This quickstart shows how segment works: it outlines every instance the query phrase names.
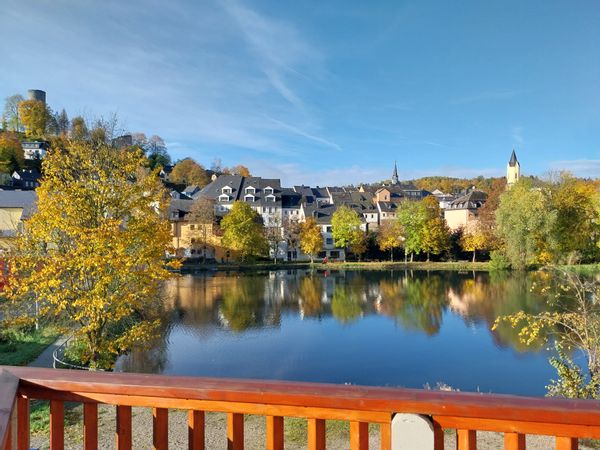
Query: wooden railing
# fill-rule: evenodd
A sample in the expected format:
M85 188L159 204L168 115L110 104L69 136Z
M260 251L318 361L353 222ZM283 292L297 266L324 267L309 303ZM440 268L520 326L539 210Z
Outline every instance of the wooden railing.
M444 429L457 429L457 449L471 450L476 448L476 430L504 432L504 449L525 449L525 434L538 434L556 436L556 448L562 450L578 448L578 438L600 438L600 402L595 401L517 397L513 396L403 389L266 381L257 381L114 373L107 373L0 366L0 437L3 449L28 450L30 435L30 399L50 400L50 449L62 449L64 445L64 402L83 402L83 443L86 450L98 449L98 404L116 405L116 449L132 449L132 407L153 408L153 449L166 449L168 445L168 409L188 410L189 450L205 449L205 411L227 412L227 448L236 450L244 448L244 414L266 416L265 448L272 450L284 449L283 417L308 418L308 449L325 449L325 420L342 420L350 422L350 449L368 449L368 424L379 424L382 450L392 449L392 418L394 413L414 413L429 416L433 424L436 450L444 449Z

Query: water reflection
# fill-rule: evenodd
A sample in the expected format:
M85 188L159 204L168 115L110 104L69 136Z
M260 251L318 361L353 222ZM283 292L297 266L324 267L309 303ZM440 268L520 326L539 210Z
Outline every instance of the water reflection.
M547 308L544 298L531 292L536 274L506 275L471 272L377 271L292 271L237 273L217 272L183 276L168 283L165 292L168 325L162 337L148 349L138 350L119 361L119 369L130 371L298 379L338 382L337 373L345 381L379 384L396 383L396 378L381 378L381 366L393 364L389 371L408 366L424 374L411 374L417 382L449 381L448 369L438 368L435 360L423 362L424 354L441 359L449 352L456 352L455 361L467 357L460 352L471 352L474 358L480 353L478 364L501 353L490 355L490 349L508 349L514 356L504 364L520 364L517 354L530 355L543 350L542 346L525 348L519 341L516 331L505 323L492 332L490 328L496 317L520 310L535 313ZM364 353L373 358L371 369L357 362L355 367L340 355L350 341L355 346L365 345ZM372 347L383 347L397 345L398 359L390 363L389 356ZM327 368L328 361L323 360L327 351L334 360L339 355L338 365ZM288 366L279 361L286 358L299 358ZM544 354L534 364L546 364ZM189 361L193 352L201 361ZM538 371L544 378L547 372L545 368ZM278 363L281 374L273 374ZM269 360L266 352L275 352ZM439 379L429 379L439 373Z

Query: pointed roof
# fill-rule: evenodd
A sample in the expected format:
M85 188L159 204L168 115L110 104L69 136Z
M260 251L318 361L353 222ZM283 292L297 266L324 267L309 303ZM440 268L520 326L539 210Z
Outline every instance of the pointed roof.
M398 178L397 164L395 160L394 166L393 177Z
M513 149L511 157L509 161L509 165L512 167L514 167L518 161L517 160L516 154L514 149Z

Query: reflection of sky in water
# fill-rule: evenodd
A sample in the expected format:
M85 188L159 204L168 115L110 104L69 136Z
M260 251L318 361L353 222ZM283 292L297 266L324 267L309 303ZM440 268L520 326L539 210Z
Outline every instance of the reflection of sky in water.
M180 278L169 287L168 309L172 318L163 339L157 342L151 351L137 351L119 362L124 370L187 375L276 379L412 387L434 386L439 382L467 391L543 395L547 384L555 374L548 362L546 353L524 349L516 340L517 333L508 329L493 334L488 330L496 315L510 313L519 309L534 310L544 307L543 299L535 299L529 292L527 277L492 280L485 274L472 275L446 274L406 276L402 273L377 272L336 274L325 279L321 273L310 278L302 272L280 273L269 276L224 277L223 274Z

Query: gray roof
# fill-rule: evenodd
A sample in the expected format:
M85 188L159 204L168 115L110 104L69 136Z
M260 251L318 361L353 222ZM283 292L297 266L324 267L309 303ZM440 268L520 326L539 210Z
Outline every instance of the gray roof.
M22 219L29 218L35 209L35 205L37 198L36 192L32 190L20 191L22 190L2 190L0 193L0 208L23 208Z
M254 195L254 200L251 205L258 205L281 206L282 198L282 191L279 179L269 179L258 177L244 177L237 175L222 175L210 183L196 195L193 197L205 197L216 201L221 204L231 204L235 201L244 201L246 195ZM219 197L224 193L223 189L228 187L232 189L229 195L229 200L223 201L219 201ZM272 189L272 194L264 190L269 188ZM276 200L270 200L270 195L274 195ZM253 190L246 191L250 188L253 188Z
M291 208L300 208L302 201L302 195L296 192L290 188L283 188L281 197L282 199L282 207L290 209Z
M449 209L476 209L482 206L485 202L487 198L487 194L485 192L478 190L472 190L467 194L460 197L450 203Z

